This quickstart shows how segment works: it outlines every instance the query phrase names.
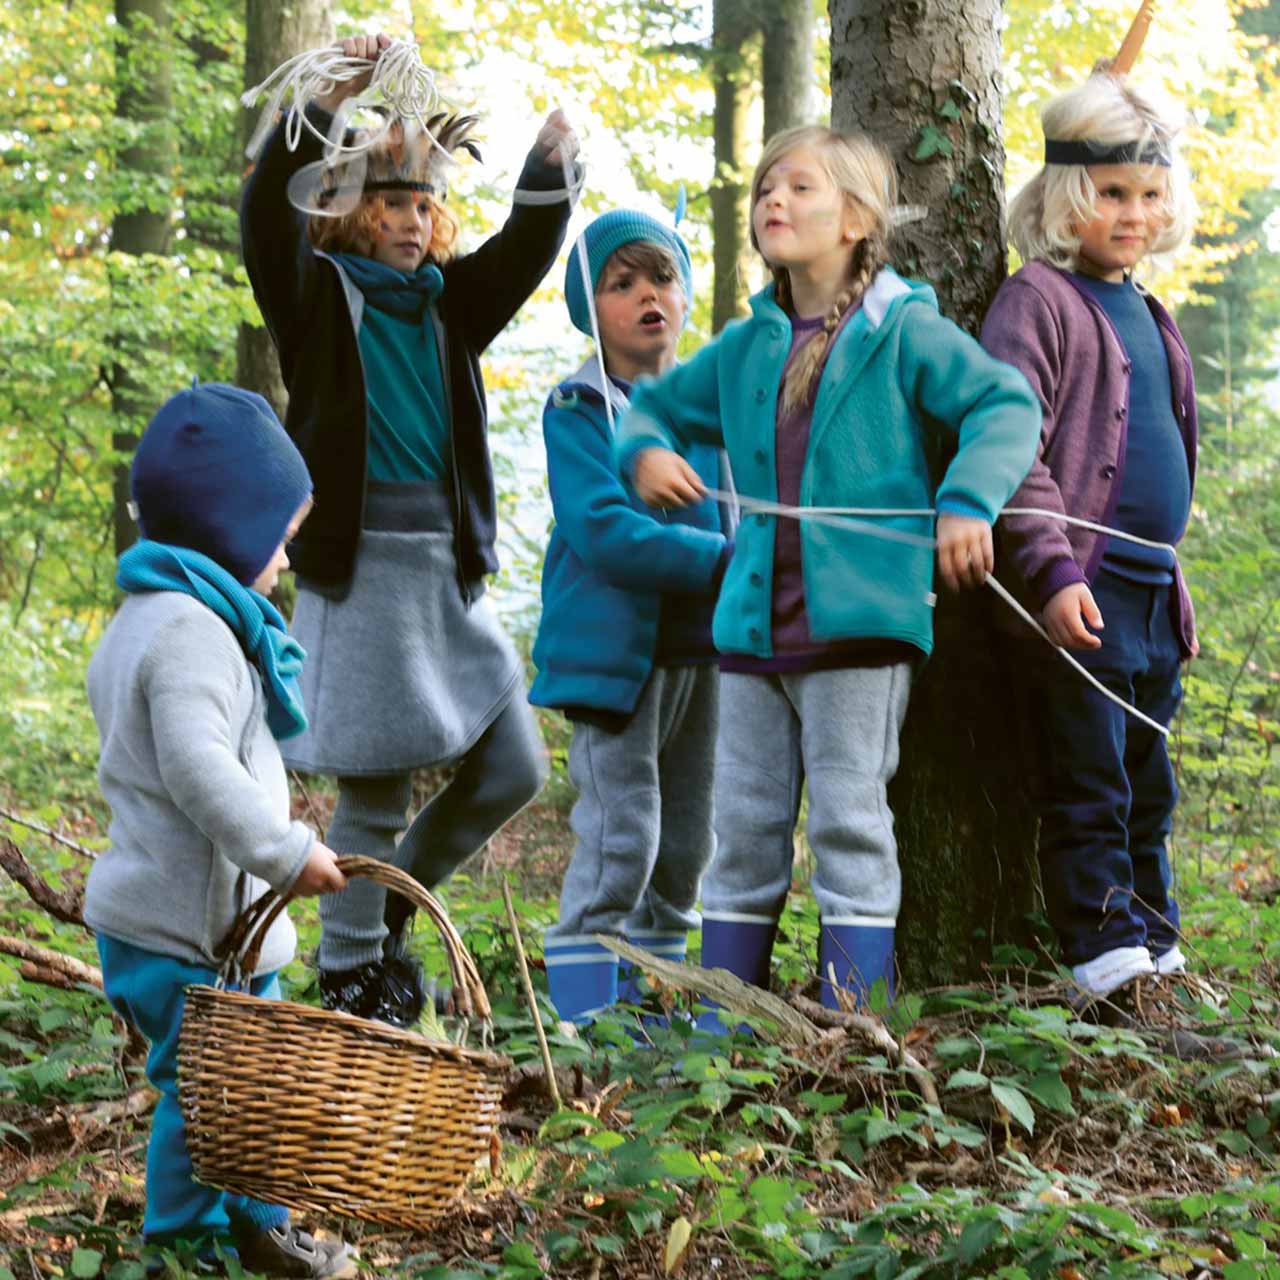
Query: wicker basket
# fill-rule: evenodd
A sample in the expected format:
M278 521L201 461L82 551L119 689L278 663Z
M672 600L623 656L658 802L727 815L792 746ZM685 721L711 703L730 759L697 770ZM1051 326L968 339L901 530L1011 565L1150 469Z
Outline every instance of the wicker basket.
M293 1208L328 1212L399 1227L424 1229L457 1198L477 1160L493 1148L508 1061L496 1054L428 1040L412 1032L342 1013L205 986L188 987L179 1045L179 1094L195 1176L209 1185ZM337 863L348 876L366 876L402 893L429 915L443 939L453 978L455 1006L465 1016L490 1017L488 1000L471 956L439 903L406 873L372 859L351 857ZM227 937L224 981L253 972L261 946L284 901L272 891L244 911Z

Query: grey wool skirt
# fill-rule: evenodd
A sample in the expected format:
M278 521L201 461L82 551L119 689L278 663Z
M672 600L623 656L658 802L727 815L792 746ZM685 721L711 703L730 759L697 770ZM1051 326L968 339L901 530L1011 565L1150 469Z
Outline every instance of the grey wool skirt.
M331 600L301 583L290 630L307 651L300 683L310 727L281 746L287 766L306 772L342 775L395 774L456 759L470 748L521 688L522 665L490 602L482 596L467 607L458 586L448 495L439 484L389 484L370 482L350 593L343 600Z

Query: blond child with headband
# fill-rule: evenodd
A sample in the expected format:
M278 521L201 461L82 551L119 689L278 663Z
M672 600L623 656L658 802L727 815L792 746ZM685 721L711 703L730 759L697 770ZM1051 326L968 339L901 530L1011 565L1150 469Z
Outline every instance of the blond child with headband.
M937 568L950 588L980 585L992 563L991 525L1033 459L1040 418L1026 381L939 314L932 289L899 277L885 265L897 177L887 154L866 138L810 126L781 133L766 146L752 183L752 240L773 273L773 283L751 299L752 316L730 326L688 364L638 389L619 429L618 464L648 503L678 507L701 496L703 483L679 453L698 443L724 444L740 494L794 506L937 510ZM819 959L824 1002L837 1005L835 984L863 995L879 979L892 989L900 877L886 787L894 772L913 668L931 651L934 566L927 525L919 516L877 518L870 531L747 512L714 615L714 638L723 658L716 794L717 852L703 889L702 961L764 986L778 920L790 886L794 829L806 780L821 932ZM935 491L928 461L939 445L959 441L958 449Z
M506 225L472 254L454 255L458 224L445 203L448 153L470 143L468 120L385 111L377 134L343 133L348 101L366 88L381 56L391 50L399 66L423 70L412 51L380 35L344 40L341 55L369 62L326 80L301 119L286 116L267 141L245 191L241 215L245 260L254 291L278 348L289 397L286 425L315 479L315 513L293 548L300 588L293 629L309 653L303 690L312 726L285 751L292 767L338 776L338 801L327 839L339 851L393 861L429 887L444 879L538 792L545 775L545 753L524 693L522 663L483 594L485 575L495 571L496 498L479 357L536 287L556 257L569 218L571 193L562 189L578 145L562 112L551 113L527 158ZM324 1006L410 1026L425 999L419 972L400 946L410 907L385 893L366 879L323 904L319 986ZM458 765L447 786L404 829L413 769L446 763ZM324 139L346 149L323 156Z
M1107 688L1159 724L1168 726L1181 700L1180 663L1197 651L1193 609L1174 550L1188 521L1196 461L1197 421L1191 359L1172 317L1133 277L1137 268L1176 252L1190 237L1196 211L1176 145L1178 118L1122 77L1100 71L1044 108L1045 165L1010 204L1010 236L1025 264L999 291L982 328L983 345L1024 372L1043 408L1043 426L1036 462L1009 505L1064 513L1118 529L1127 539L1036 516L1007 517L1000 525L1000 571L1058 644L1068 648ZM1075 678L1050 647L1024 633L1011 639L1034 740L1031 791L1040 816L1039 858L1048 911L1076 980L1091 997L1108 997L1107 1016L1133 1003L1150 977L1184 969L1166 847L1177 795L1165 737Z

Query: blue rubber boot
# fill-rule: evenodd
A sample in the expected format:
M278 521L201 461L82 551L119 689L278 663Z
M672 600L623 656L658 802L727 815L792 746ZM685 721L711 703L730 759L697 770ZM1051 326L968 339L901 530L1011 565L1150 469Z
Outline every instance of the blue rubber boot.
M761 918L718 919L704 915L702 933L701 967L709 969L724 968L747 983L768 989L771 954L778 927L778 921ZM697 1020L697 1029L725 1035L734 1029L713 1007L700 1015Z
M884 927L858 924L825 924L821 925L819 948L819 974L822 1005L837 1011L840 1007L828 973L833 969L836 985L853 991L858 1005L865 1006L868 1002L868 992L879 978L885 979L890 1001L894 994L894 927L890 925Z
M580 935L544 940L544 954L550 994L560 1019L585 1027L618 1000L618 956L588 937Z
M627 941L633 945L661 958L677 964L683 964L687 955L687 934L686 930L668 931L652 929L637 929L628 932ZM621 1002L636 1005L642 1003L645 993L641 985L644 975L643 970L620 958L619 966L617 999Z

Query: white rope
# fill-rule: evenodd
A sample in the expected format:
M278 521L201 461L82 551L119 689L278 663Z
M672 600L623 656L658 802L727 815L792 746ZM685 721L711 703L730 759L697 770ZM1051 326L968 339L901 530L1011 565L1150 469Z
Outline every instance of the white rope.
M744 495L733 489L706 488L706 496L742 510L800 520L852 530L890 541L936 548L936 539L931 535L916 534L871 524L871 518L935 518L935 508L885 508L793 507ZM985 584L1101 694L1136 719L1168 739L1169 730L1108 689L1067 650L1053 642L1044 629L991 573L985 574ZM589 314L610 437L614 436L615 424L586 251L584 228L575 241ZM1047 509L1024 507L1004 509L1000 515L1040 516L1102 533L1148 547L1167 550L1176 558L1176 551L1170 544L1155 542L1089 521ZM573 185L569 161L563 158L566 189Z
M374 59L346 56L339 45L300 53L280 65L264 81L242 94L242 105L251 109L263 93L271 94L245 151L254 159L287 99L286 142L290 151L296 150L304 128L326 145L326 158L371 150L385 138L396 116L414 120L430 135L425 122L441 101L433 72L423 64L416 43L395 39ZM333 93L341 85L368 73L373 67L368 87L358 95L360 100L378 100L393 111L379 128L370 131L355 144L344 143L341 130L326 137L305 116L307 104Z
M864 517L906 517L933 518L937 513L933 508L801 508L759 499L708 487L707 496L719 501L735 499L745 510L849 529L882 539L935 548L937 543L934 537L883 528L869 523ZM1013 611L1099 692L1130 715L1168 739L1170 731L1107 688L1067 650L1053 641L1041 625L992 574L986 573L984 581ZM1176 557L1176 550L1169 544L1147 540L1125 532L1051 510L1038 508L1005 508L1000 515L1035 515L1087 528L1145 546L1167 550Z
M374 59L346 56L339 45L303 52L282 63L264 81L242 94L242 105L251 109L265 92L269 94L245 153L255 160L278 115L286 106L285 139L289 151L297 150L304 129L324 144L324 162L331 167L343 156L361 156L380 145L398 120L413 120L440 153L452 163L452 155L440 145L428 126L428 119L442 103L433 72L422 62L417 43L394 38ZM584 186L584 176L573 176L573 157L561 155L566 180L563 190L514 189L512 202L537 207L576 202ZM339 85L370 73L369 85L357 95L344 99L326 136L306 117L306 107L317 99L332 94ZM346 141L346 123L361 104L375 103L390 109L376 128L363 130L355 142Z

